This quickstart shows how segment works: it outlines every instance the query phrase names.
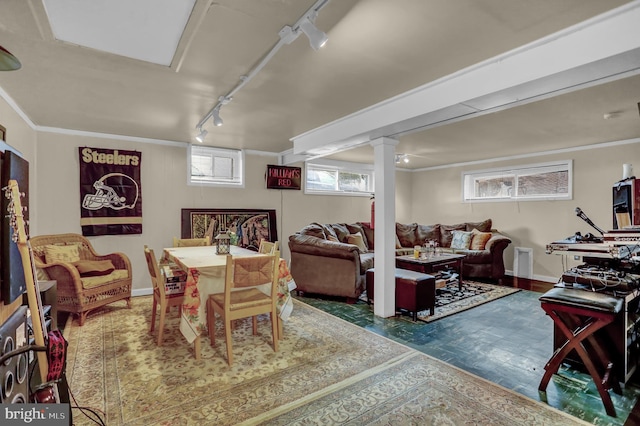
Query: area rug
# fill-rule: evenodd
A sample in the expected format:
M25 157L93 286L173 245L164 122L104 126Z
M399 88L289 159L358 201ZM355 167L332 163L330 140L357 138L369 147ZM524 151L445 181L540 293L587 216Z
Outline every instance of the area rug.
M464 280L463 285L460 291L457 282L448 283L444 288L437 290L435 314L431 316L429 310L418 312L417 316L419 320L426 322L430 322L455 314L520 291L520 289L508 287L468 280Z
M217 329L217 347L211 348L208 338L203 338L202 360L196 362L192 349L180 334L177 311L170 312L163 347L157 347L148 331L151 306L151 297L135 297L131 309L114 305L90 316L81 328L76 321L66 327L65 334L69 342L67 372L71 391L78 405L102 412L106 425L217 425L240 424L399 424L561 425L588 424L539 402L532 400L297 301L290 319L285 324L279 352L275 353L271 348L269 322L266 317L260 317L258 335L252 335L250 321L240 322L234 331L234 367L227 366L222 329ZM95 424L73 408L74 425Z

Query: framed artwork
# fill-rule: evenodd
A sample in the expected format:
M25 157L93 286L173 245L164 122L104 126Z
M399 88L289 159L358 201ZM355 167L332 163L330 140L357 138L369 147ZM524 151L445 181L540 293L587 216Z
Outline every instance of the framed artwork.
M221 231L226 230L231 238L231 244L248 249L257 250L262 239L272 242L277 241L276 215L275 210L259 209L181 209L181 238L202 238L209 235L211 242Z
M6 128L4 126L0 125L0 141L6 141Z

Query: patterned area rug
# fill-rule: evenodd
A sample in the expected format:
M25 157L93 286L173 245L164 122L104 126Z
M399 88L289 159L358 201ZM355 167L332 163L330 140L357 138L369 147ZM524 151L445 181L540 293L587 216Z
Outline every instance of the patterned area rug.
M272 351L268 319L260 317L258 335L251 335L250 321L239 322L234 332L234 367L227 366L222 330L218 329L217 347L212 348L207 337L202 340L202 360L196 361L191 348L181 335L176 310L170 313L163 346L158 348L148 330L151 306L151 297L135 297L130 310L114 304L90 316L82 328L75 321L64 330L69 342L67 372L71 391L79 405L103 412L106 425L216 425L239 424L401 424L561 425L588 424L537 401L532 400L337 318L298 301L294 301L294 311L284 327L284 335L278 354ZM74 408L74 425L94 424Z
M469 280L464 280L462 290L459 290L457 282L447 284L444 288L437 290L435 314L431 316L429 310L419 312L417 316L419 320L426 322L434 321L500 298L519 291L520 289L478 282Z

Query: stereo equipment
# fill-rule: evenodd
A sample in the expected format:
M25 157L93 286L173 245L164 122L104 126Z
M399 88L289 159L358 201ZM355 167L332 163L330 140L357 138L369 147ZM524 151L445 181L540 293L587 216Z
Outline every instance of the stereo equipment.
M25 352L5 360L0 366L0 375L1 379L0 388L0 403L6 404L23 403L29 403L29 353ZM27 344L27 307L23 305L18 308L0 327L0 356L4 355L22 347Z
M613 201L613 229L621 229L627 226L637 227L640 226L640 179L635 179L635 177L620 181L615 184L612 189Z
M562 282L564 282L566 287L571 287L575 284L588 287L591 291L598 291L622 295L628 294L640 288L640 275L619 269L614 269L609 267L591 264L585 264L570 269L564 272L562 276Z

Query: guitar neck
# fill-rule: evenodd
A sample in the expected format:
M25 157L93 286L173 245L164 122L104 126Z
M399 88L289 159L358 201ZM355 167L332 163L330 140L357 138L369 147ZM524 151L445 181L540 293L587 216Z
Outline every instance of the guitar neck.
M21 195L18 186L17 181L11 179L7 188L7 192L6 196L11 200L9 211L11 215L11 226L14 232L13 238L17 245L22 262L29 307L35 344L39 346L46 346L45 338L46 332L44 317L40 295L37 282L35 279L34 268L32 260L32 255L26 235L23 211L20 200ZM46 353L38 350L37 355L41 380L46 382L48 371L48 364Z

